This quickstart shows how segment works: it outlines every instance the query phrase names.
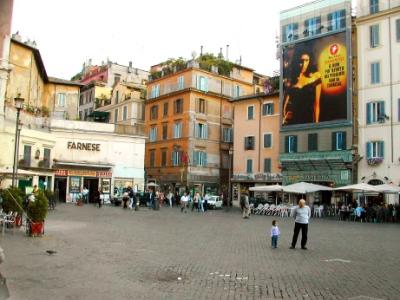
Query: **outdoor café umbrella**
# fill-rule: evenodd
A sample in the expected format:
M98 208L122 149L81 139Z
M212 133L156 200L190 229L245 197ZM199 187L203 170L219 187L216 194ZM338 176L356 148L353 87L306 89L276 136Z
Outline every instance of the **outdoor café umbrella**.
M281 185L275 184L277 185L268 185L260 186L250 187L249 189L250 191L259 192L279 192L283 191L283 187ZM278 195L276 195L276 203L277 205L277 201Z
M153 182L151 182L147 184L147 187L158 187L159 185Z
M311 193L319 191L332 191L333 189L329 187L310 183L306 182L299 182L294 184L288 185L283 187L283 191L288 193L305 194Z
M394 193L392 194L400 193L400 187L393 184L382 184L380 185L373 186L380 192L383 193Z
M379 190L374 186L369 184L363 183L358 183L360 184L356 184L344 186L337 188L333 189L336 191L340 191L357 192L379 192Z

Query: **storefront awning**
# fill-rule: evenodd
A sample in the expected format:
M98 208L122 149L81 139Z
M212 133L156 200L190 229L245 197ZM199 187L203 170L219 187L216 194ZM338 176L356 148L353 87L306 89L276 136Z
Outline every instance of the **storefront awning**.
M57 166L62 166L79 167L94 168L109 169L113 167L115 165L114 164L98 162L77 161L70 161L54 160L54 164Z

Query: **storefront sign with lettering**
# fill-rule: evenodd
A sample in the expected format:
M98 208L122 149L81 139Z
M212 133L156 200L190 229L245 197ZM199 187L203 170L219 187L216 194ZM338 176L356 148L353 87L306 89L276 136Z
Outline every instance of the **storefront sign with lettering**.
M67 148L70 149L82 150L91 151L100 151L100 144L93 143L89 143L73 142L69 141L67 144Z

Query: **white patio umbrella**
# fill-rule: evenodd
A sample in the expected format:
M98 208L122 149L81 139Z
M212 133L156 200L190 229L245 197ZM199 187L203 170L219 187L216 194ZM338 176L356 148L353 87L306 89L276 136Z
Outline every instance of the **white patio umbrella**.
M336 191L340 191L357 192L379 192L379 190L374 186L369 184L363 183L358 183L360 184L356 184L345 186L333 189Z
M159 185L153 182L151 182L147 184L147 187L158 187Z
M281 192L283 191L283 187L280 185L276 184L274 185L268 185L260 186L250 187L249 189L250 191L259 192ZM277 206L277 201L278 195L276 195L276 204Z
M288 193L305 194L311 193L319 191L332 191L333 189L329 187L310 183L306 182L299 182L294 184L288 185L283 187L283 191Z
M383 193L394 193L392 194L400 193L400 187L393 184L382 184L380 185L373 186L380 192Z

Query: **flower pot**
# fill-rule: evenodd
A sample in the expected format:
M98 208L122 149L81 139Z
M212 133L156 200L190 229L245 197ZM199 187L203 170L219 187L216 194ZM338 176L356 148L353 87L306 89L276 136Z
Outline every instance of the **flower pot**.
M44 234L44 222L31 222L30 225L30 235L33 236L40 236Z

